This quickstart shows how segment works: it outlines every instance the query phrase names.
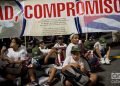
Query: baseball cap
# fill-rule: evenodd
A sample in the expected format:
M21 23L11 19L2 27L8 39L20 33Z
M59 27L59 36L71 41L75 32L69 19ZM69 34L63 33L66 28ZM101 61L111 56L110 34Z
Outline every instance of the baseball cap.
M104 37L100 37L102 38L99 38L100 43L105 43L106 41Z
M84 42L84 46L86 50L88 50L92 49L92 43L91 42L87 40L87 41Z
M76 45L72 47L71 52L80 52L81 50L79 46L77 45Z

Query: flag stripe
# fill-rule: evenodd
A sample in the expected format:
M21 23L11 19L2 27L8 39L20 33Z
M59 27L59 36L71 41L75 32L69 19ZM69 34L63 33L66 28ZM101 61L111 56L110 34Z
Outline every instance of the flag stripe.
M111 26L115 27L120 28L120 22L117 21L113 19L107 18L99 18L101 19L94 20L94 22L101 23L103 23L109 26Z
M120 24L120 15L109 15L111 16L106 16L106 18L113 19L119 22Z
M87 20L85 17L85 22L87 22L85 25L85 26L88 30L87 31L95 32L90 29L96 30L95 29L97 30L95 31L100 30L102 33L102 29L104 33L105 30L109 31L113 30L111 31L116 30L120 30L120 15L105 15L107 16L103 16L99 17L99 15L97 19L97 16L93 17L94 16L90 17L91 16L87 17Z
M87 27L90 28L88 27L92 28L105 30L120 30L120 28L111 26L109 26L103 23L92 22L92 23L87 24L86 28Z

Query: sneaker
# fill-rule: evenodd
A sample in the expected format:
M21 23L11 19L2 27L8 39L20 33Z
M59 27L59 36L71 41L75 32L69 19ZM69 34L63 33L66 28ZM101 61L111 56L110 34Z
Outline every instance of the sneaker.
M104 58L101 58L100 61L101 64L105 64L105 62Z
M39 86L39 84L37 82L33 81L27 86Z
M16 84L17 86L21 86L21 77L17 78Z
M50 86L49 83L46 82L46 83L41 86Z
M104 58L106 58L106 55L104 55Z
M106 57L105 62L106 64L110 64L110 60L107 58Z

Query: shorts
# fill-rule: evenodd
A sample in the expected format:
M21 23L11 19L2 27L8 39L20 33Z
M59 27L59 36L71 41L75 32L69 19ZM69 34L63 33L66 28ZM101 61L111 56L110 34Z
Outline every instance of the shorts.
M61 78L61 69L57 69L57 71L55 77L60 78Z
M105 56L108 50L108 48L106 48L101 50L100 49L102 57L106 57Z

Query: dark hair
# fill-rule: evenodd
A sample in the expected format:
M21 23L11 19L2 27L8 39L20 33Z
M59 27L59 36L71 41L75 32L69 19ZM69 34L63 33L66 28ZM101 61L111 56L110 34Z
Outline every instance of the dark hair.
M36 39L33 40L29 43L34 46L32 47L38 46L39 45L39 41Z
M57 37L57 40L63 40L63 36L61 35Z
M14 39L17 45L18 43L19 46L20 47L22 43L20 39L18 38L12 38L12 41Z
M40 40L39 43L40 44L44 43L44 41L42 40Z

